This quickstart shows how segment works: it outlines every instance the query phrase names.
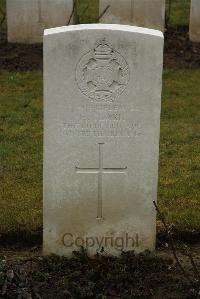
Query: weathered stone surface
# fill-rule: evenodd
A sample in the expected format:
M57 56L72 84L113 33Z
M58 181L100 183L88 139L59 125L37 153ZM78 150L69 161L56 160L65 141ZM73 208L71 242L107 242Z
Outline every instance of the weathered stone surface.
M44 29L66 25L70 17L72 11L73 5L73 0L11 0L7 0L7 17L8 39L9 42L13 42L29 44L30 43L41 43L43 38L43 33Z
M102 23L106 23L110 24L114 23L119 24L125 24L138 26L156 29L163 31L165 24L165 0L100 0L100 13L104 11L104 10L108 5L110 6L100 21Z
M161 32L132 26L95 24L63 27L45 30L44 43L44 254L54 253L69 256L82 245L86 247L90 255L102 250L108 253L118 255L122 250L134 250L138 252L147 249L153 250L155 246L156 226L156 215L153 203L157 196L157 188L161 94L163 47L163 36Z
M200 42L200 1L198 0L191 0L190 18L190 28L189 32L190 40L194 42Z

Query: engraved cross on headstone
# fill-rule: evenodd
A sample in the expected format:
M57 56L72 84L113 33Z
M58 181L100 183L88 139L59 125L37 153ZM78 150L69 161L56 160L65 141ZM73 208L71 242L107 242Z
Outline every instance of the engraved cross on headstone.
M99 220L103 219L103 205L102 207L103 199L102 193L103 189L103 181L102 177L104 173L111 173L109 174L116 173L126 173L123 171L127 169L127 167L121 168L105 168L103 165L103 147L104 143L99 143L99 164L98 168L83 168L75 167L77 173L90 173L98 174L98 202L97 219Z

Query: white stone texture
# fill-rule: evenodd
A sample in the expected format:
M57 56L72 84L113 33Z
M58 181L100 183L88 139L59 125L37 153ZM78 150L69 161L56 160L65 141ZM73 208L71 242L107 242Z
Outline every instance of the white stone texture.
M165 24L165 0L100 0L100 6L99 13L102 13L108 5L110 6L104 15L100 20L101 23L113 24L125 24L139 26L148 28L157 29L163 31Z
M49 28L67 25L69 19L73 8L73 0L11 0L7 0L7 19L8 41L15 43L23 43L28 44L41 43L43 39L43 35L44 29Z
M78 250L80 245L87 247L89 255L93 255L104 247L105 253L119 255L122 250L134 250L138 252L148 249L154 251L156 234L156 215L153 203L157 196L161 95L163 57L163 34L159 31L131 26L119 25L94 24L86 25L69 26L45 30L44 43L44 210L44 254L54 253L60 255L70 256L73 250ZM82 242L87 240L88 244Z
M191 0L190 18L190 28L189 32L190 40L194 42L200 42L200 0Z

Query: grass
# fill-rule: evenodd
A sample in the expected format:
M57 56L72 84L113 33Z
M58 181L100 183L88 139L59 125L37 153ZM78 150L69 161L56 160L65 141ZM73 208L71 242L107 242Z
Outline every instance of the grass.
M96 23L96 21L98 17L99 13L98 8L99 0L76 0L78 10L79 22L80 23Z
M171 12L169 16L169 6L170 0L166 0L166 15L171 18L169 18L169 24L172 25L187 25L189 24L190 8L190 4L191 0L171 0Z
M200 188L200 146L199 142L200 134L200 104L199 100L200 94L200 70L167 70L164 72L163 91L163 99L161 123L160 163L159 174L159 191L158 193L160 206L166 216L168 221L180 227L181 230L187 229L192 230L200 230L200 210L199 206Z
M5 232L33 231L41 228L42 224L42 72L23 72L19 73L0 71L0 78L1 93L0 102L1 109L0 120L0 152L1 170L0 231ZM164 70L163 86L163 101L162 106L160 160L159 175L159 187L158 194L160 207L164 212L168 222L173 223L182 230L200 230L200 217L199 200L200 190L199 186L200 178L200 150L198 142L200 127L199 122L200 70Z
M8 232L20 230L36 230L42 224L42 77L41 73L31 72L33 73L18 73L0 72L0 80L1 92L0 105L1 109L0 114L0 151L1 179L0 222L0 231L3 232L8 231Z

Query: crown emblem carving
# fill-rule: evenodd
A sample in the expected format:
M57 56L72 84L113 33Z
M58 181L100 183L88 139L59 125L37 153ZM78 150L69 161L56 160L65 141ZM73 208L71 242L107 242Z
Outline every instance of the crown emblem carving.
M95 57L98 59L110 59L111 57L112 52L112 48L108 42L107 43L105 39L101 39L103 40L98 41L95 46L94 50L95 54Z

